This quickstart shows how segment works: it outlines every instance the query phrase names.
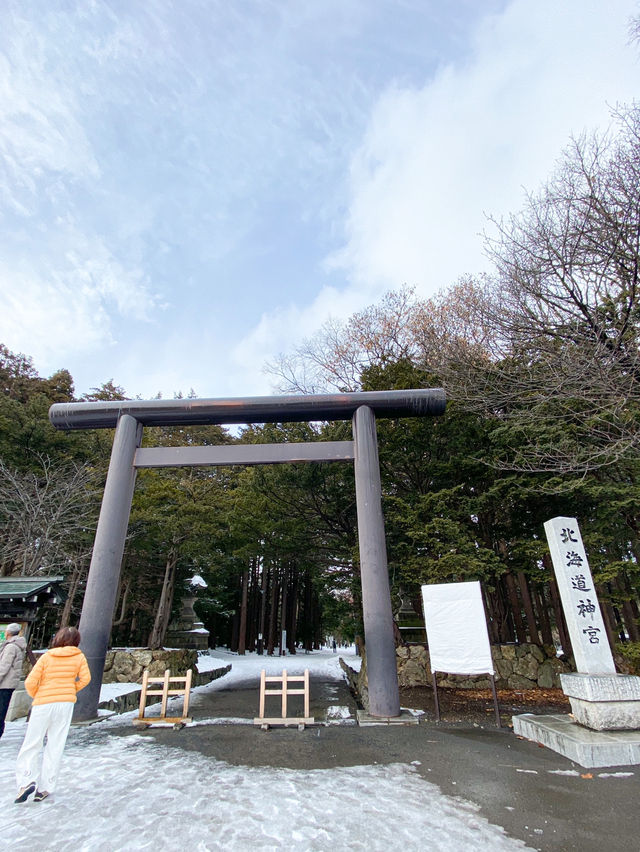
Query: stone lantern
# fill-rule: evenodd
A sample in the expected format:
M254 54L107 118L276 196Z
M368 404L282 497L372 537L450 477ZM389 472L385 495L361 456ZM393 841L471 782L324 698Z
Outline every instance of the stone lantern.
M165 642L168 647L187 648L206 651L208 648L209 632L199 620L194 608L194 603L197 598L199 589L203 589L208 586L201 576L195 574L186 584L186 592L182 600L182 607L179 617L169 625Z

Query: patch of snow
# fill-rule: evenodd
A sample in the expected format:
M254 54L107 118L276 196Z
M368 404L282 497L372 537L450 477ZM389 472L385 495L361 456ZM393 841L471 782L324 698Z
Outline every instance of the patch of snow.
M631 777L635 774L632 772L616 772L612 773L598 773L598 777L605 778L611 777L616 778L622 778Z
M553 774L567 776L579 777L580 773L575 770L548 770L548 774Z
M528 848L482 818L476 805L443 794L437 786L420 778L413 767L402 764L345 767L302 771L282 768L235 766L197 753L156 743L150 738L133 735L121 737L109 733L108 722L98 726L71 729L64 755L59 787L49 801L14 805L12 784L5 784L0 795L3 843L6 847L44 849L110 850L114 851L150 848L163 852L179 847L190 850L241 852L248 850L366 849L371 852L401 849L411 852L423 851L426 836L431 852L449 852L453 849L481 849L485 852L504 852ZM0 752L0 774L10 780L25 729L24 721L8 723Z
M221 663L220 660L207 656L198 656L196 667L200 673L226 667L230 663Z
M141 690L141 685L137 683L118 683L102 684L100 692L100 703L114 699L122 695Z
M326 718L328 722L333 719L346 719L351 717L351 713L349 707L345 706L337 705L332 705L327 708Z
M207 588L208 585L201 576L196 574L189 580L189 585L196 587Z
M218 688L225 689L236 683L245 683L249 681L259 682L261 670L265 669L267 675L276 675L285 670L292 675L302 675L307 668L313 677L329 681L342 681L347 678L339 663L339 657L328 650L314 651L307 654L303 652L292 655L278 656L258 655L255 651L242 655L222 649L211 650L211 659L216 661L214 668L220 668L232 663L232 671L210 684L208 688ZM351 668L359 669L362 659L356 655L354 645L351 650L347 649L340 655Z

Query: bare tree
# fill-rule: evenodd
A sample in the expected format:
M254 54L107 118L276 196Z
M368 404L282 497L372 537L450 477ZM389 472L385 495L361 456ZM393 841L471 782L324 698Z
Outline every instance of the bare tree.
M331 319L324 324L316 335L304 341L289 354L281 355L273 362L265 365L265 371L276 377L279 389L284 392L319 393L330 391L348 392L359 390L363 371L369 366L416 356L418 351L412 326L412 318L419 303L410 287L386 294L379 303L354 314L346 321Z
M90 548L89 531L95 528L97 510L92 472L86 465L58 465L43 457L37 472L23 473L13 469L0 460L0 576L18 575L49 574L60 572L66 574L85 558Z
M510 463L525 469L582 472L638 456L640 445L640 293L639 289L640 233L640 108L633 106L617 112L614 130L607 136L576 139L566 152L558 170L541 192L529 196L525 210L505 221L496 221L498 236L486 244L497 269L470 321L491 331L482 341L482 348L451 352L443 373L452 395L472 410L502 418L511 431Z

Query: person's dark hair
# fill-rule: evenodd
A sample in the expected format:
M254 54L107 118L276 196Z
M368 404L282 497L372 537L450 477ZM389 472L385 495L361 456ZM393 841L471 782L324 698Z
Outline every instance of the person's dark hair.
M81 640L81 635L77 628L73 627L64 627L57 631L52 641L51 647L78 646Z

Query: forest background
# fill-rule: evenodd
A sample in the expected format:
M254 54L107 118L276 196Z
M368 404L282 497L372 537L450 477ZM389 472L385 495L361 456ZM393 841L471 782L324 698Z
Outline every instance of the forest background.
M610 640L621 665L633 667L640 660L639 598L640 512L640 339L640 108L634 104L617 108L608 133L573 139L544 186L528 195L524 209L493 224L485 245L493 267L491 274L460 280L431 300L421 300L406 286L345 321L330 321L312 338L266 367L280 392L308 393L444 386L449 402L443 418L380 420L378 430L390 577L394 611L419 610L422 583L481 580L492 641L554 644L571 653L543 531L544 521L559 514L579 518ZM354 483L351 465L312 464L240 468L143 470L138 475L112 633L112 645L161 645L193 576L203 577L195 607L215 642L235 649L277 651L285 629L288 651L318 646L328 634L347 641L362 633ZM38 375L29 357L0 349L0 576L61 576L68 596L63 611L43 610L32 640L45 645L57 624L78 621L112 440L111 430L65 433L52 429L46 416L51 403L75 401L73 377L63 368L47 379ZM251 425L234 434L220 427L145 429L144 446L350 439L349 423ZM125 399L127 393L112 380L81 397L86 400Z

